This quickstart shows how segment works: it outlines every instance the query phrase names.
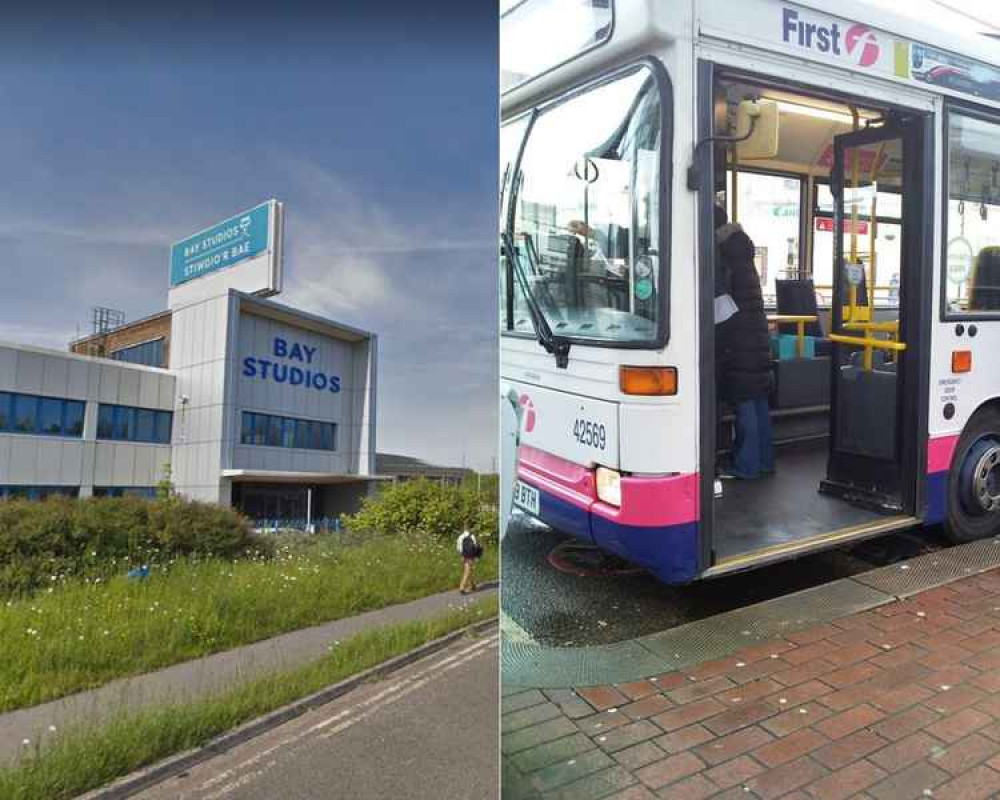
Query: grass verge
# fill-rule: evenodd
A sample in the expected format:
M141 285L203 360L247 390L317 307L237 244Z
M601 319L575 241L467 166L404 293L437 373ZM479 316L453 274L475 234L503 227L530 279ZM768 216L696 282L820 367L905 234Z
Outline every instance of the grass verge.
M0 796L6 800L60 800L77 796L171 755L204 744L221 733L467 625L497 615L498 598L494 596L469 605L466 609L430 619L363 633L342 642L328 656L312 664L259 679L217 696L141 712L125 713L97 727L79 727L60 732L43 748L37 747L12 768L0 769Z
M457 586L461 566L452 541L425 536L368 538L354 543L337 536L283 538L274 557L236 561L181 559L152 569L149 579L138 581L123 576L93 581L74 579L53 583L49 590L0 605L0 713L29 706L107 683L113 679L140 674L291 631L422 597ZM497 576L496 549L487 550L476 572L481 581Z

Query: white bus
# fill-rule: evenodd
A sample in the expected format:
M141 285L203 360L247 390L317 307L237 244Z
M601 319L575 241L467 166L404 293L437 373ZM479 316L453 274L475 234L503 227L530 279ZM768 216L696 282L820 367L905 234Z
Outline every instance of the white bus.
M920 524L942 523L959 543L1000 533L1000 81L998 44L985 37L958 38L860 3L843 1L832 16L818 0L526 0L508 8L501 17L501 392L515 391L524 410L513 503L542 522L645 566L665 582L681 583L740 570ZM718 390L716 367L714 206L720 202L753 240L774 349L769 407L778 445L775 474L753 481L716 481L720 462L733 444L732 412Z

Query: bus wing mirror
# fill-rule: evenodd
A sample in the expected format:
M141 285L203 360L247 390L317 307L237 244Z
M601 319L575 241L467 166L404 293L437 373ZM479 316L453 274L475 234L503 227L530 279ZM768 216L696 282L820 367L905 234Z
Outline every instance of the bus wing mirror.
M742 100L737 107L736 128L736 151L739 160L748 160L769 159L777 156L779 148L779 129L778 106L775 101L762 99L758 101Z

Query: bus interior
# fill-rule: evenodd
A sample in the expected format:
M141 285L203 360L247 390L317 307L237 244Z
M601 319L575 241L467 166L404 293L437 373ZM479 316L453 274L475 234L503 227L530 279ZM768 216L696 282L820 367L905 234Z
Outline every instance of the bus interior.
M751 118L771 128L742 142L724 142L713 147L716 200L751 238L770 329L772 388L768 401L775 442L775 472L753 480L715 480L712 541L716 564L791 551L823 539L834 540L892 529L913 521L901 444L902 378L907 346L900 334L908 278L904 242L904 193L904 134L892 110L791 90L742 76L715 75L713 119L714 133L734 138L747 135ZM734 407L717 395L716 474L732 455L735 435Z

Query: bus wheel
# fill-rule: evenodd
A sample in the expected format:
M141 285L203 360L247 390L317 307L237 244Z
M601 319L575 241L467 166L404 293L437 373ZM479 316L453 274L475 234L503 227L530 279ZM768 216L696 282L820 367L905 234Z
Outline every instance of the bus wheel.
M990 408L977 413L969 423L959 440L949 479L947 530L949 537L959 544L1000 534L1000 411Z

